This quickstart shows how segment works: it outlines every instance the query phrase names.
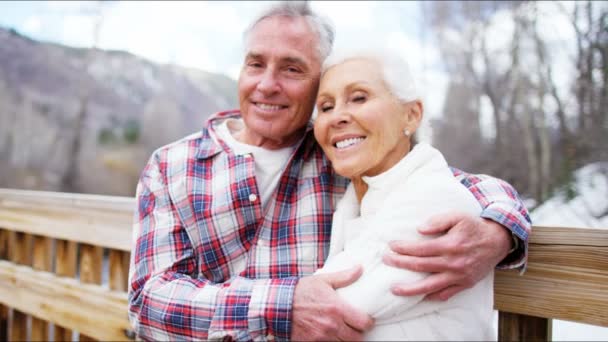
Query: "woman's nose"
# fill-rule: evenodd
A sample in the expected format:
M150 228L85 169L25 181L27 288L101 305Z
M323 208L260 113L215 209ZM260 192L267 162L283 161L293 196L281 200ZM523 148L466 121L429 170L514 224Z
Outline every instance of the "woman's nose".
M330 124L334 126L338 127L346 125L351 122L352 117L350 112L348 110L341 108L335 108L334 111L333 115L331 116L331 120Z

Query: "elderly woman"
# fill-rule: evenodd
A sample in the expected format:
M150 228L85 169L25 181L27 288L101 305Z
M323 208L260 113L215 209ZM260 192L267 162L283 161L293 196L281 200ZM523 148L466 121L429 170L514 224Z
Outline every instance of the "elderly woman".
M406 280L419 281L428 275L391 267L382 263L382 256L389 252L388 242L399 239L423 240L428 238L418 233L416 228L434 215L453 210L478 215L482 209L471 193L454 178L442 154L426 143L414 143L412 136L419 126L423 115L423 105L418 96L406 62L387 52L370 52L331 56L325 63L316 105L315 136L338 173L353 180L334 214L329 257L325 265L318 273L340 271L360 264L365 269L362 277L351 285L337 290L340 296L351 304L376 318L376 325L365 337L370 340L495 340L493 327L493 274L445 302L424 301L422 296L404 297L391 294L390 288L393 283Z

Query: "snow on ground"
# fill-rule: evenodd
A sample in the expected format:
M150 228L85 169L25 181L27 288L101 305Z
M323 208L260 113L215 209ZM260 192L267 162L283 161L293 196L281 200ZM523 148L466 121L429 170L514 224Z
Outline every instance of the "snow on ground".
M608 162L598 162L586 166L576 171L574 185L577 195L568 201L563 190L531 212L532 221L534 225L545 226L558 226L576 228L595 228L608 229ZM608 341L608 328L558 320L553 320L553 341Z
M564 191L559 192L549 200L543 203L530 214L534 225L547 226L558 226L578 228L601 228L608 229L608 162L598 162L586 166L576 171L574 185L577 195L572 199L568 201Z

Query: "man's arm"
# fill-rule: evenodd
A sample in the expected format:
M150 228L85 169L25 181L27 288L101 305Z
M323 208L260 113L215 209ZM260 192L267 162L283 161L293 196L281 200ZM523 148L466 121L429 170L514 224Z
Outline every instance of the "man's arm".
M273 279L249 279L237 276L224 283L214 283L201 276L191 240L177 213L169 194L164 169L166 165L156 153L142 173L137 192L137 207L134 228L134 246L131 260L129 282L129 316L136 333L145 340L203 340L231 336L238 341L275 336L279 339L288 339L291 329L290 320L294 290L297 283L297 278ZM219 258L223 256L205 256Z
M435 273L424 280L412 285L399 284L393 288L393 294L406 296L426 294L428 299L446 300L457 293L472 286L498 265L502 268L517 268L524 272L527 260L528 238L531 231L531 224L529 216L517 193L508 183L488 176L470 175L453 168L455 175L475 197L483 208L481 215L477 218L457 213L437 216L418 230L423 234L445 234L438 238L416 244L403 241L395 241L391 243L391 249L398 254L385 255L384 260L388 265L424 272Z

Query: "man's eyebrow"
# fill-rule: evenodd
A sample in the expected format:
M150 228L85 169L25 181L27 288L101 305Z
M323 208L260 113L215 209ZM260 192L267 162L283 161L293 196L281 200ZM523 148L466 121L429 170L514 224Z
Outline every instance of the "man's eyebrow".
M262 58L262 54L253 52L249 52L246 56L245 58L248 59L258 59Z
M298 57L286 57L282 59L284 62L293 64L306 65L306 62L302 59Z

